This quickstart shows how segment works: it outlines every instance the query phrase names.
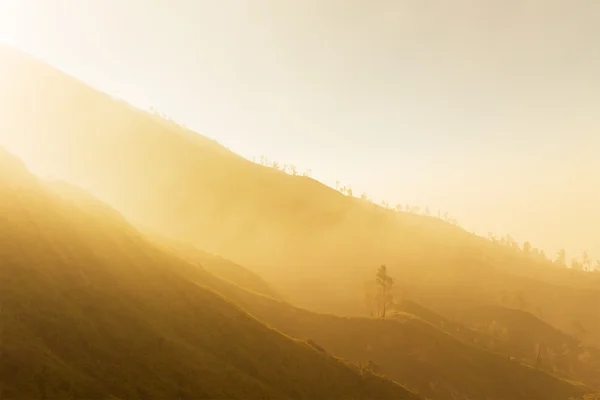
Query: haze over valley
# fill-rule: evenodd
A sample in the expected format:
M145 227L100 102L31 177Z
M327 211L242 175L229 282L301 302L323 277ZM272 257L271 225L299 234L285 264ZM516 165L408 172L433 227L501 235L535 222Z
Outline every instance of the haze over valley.
M510 235L521 244L528 240L552 257L563 247L570 257L580 257L585 250L600 259L600 213L597 208L600 132L597 111L600 107L600 50L598 46L600 7L595 0L476 1L460 0L451 2L310 0L299 3L273 0L177 0L128 1L2 0L0 7L0 36L9 37L14 44L104 91L108 91L143 109L155 108L249 159L263 155L280 163L294 164L302 171L311 169L315 178L335 188L335 181L352 186L357 196L365 192L377 202L402 203L452 214L466 229L480 234Z
M0 44L0 399L350 399L585 400L600 398L600 187L599 53L594 43L600 12L597 2L443 2L329 1L136 1L0 0L0 36L11 44Z

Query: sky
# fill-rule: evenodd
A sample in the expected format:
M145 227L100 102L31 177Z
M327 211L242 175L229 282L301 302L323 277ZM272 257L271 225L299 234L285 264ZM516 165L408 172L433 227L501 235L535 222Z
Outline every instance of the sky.
M449 211L464 228L480 233L510 234L520 242L527 240L551 253L564 246L572 257L588 249L595 259L600 257L600 0L301 0L0 0L0 37L83 80L143 108L153 107L248 158L265 156L312 171L314 177L333 186L336 180L352 186L355 193L367 192L372 199Z

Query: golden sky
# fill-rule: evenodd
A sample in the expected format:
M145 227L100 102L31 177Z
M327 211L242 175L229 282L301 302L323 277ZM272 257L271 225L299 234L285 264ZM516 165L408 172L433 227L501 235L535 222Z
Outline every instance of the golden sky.
M366 191L375 199L450 211L465 228L481 233L511 234L519 241L528 240L552 253L562 245L574 256L586 249L600 259L600 10L600 0L455 0L300 0L0 0L0 36L94 85L142 107L153 106L248 158L261 154L314 171L314 176L332 185L336 180L352 185L356 193Z

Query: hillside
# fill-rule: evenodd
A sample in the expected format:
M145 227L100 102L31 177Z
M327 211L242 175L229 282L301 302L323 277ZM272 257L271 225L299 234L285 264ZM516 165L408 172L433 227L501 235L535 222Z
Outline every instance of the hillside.
M267 282L257 274L240 265L230 261L222 257L208 253L199 249L194 246L181 241L165 237L155 232L146 231L145 234L156 243L158 243L170 250L175 252L178 256L218 277L222 278L253 292L277 299L283 299L281 295Z
M585 346L578 340L554 328L530 313L519 310L495 306L488 306L470 310L461 316L461 321L476 330L489 336L493 339L491 347L496 351L502 354L508 354L531 365L538 364L540 368L568 377L578 379L600 390L600 351L594 347Z
M395 383L364 371L316 350L304 341L294 339L268 327L226 299L192 279L197 273L208 273L157 247L131 226L115 211L80 190L65 184L46 185L29 173L20 161L0 149L0 328L0 397L4 399L30 398L129 399L143 398L236 399L333 398L356 399L412 399L416 397Z
M585 346L579 340L556 329L530 313L520 310L497 306L479 307L467 310L458 317L458 321L446 318L412 301L405 301L398 309L416 316L451 334L462 341L486 349L510 359L568 379L580 381L593 388L600 388L600 351L594 347Z
M370 368L431 399L452 399L456 398L477 399L566 399L585 389L580 385L574 385L543 372L509 360L508 356L491 353L481 346L456 339L450 329L442 329L416 315L424 315L422 308L413 308L416 314L398 313L393 320L353 317L339 317L332 315L315 313L292 306L288 303L252 292L203 272L199 272L198 279L271 326L289 335L305 339L321 350L346 359L357 361L366 368ZM180 249L170 249L193 262L195 251L188 247L185 254L180 254ZM486 335L471 332L487 340L494 340ZM220 269L218 264L209 267L215 270Z
M307 177L293 176L249 162L210 140L176 125L117 101L46 65L12 49L0 49L0 79L10 95L0 101L0 139L35 168L86 188L124 213L128 219L161 233L193 244L211 254L218 254L252 270L274 285L277 291L295 304L314 310L354 315L364 313L362 284L373 276L376 266L385 263L403 291L419 302L448 315L476 306L500 305L503 297L526 293L522 306L528 311L542 310L544 320L588 344L600 345L600 281L580 272L554 267L471 234L435 218L393 212L341 194Z
M503 297L525 293L527 298L522 304L526 311L542 310L544 320L588 344L600 345L600 281L580 272L554 267L471 234L435 218L393 212L343 195L307 177L293 176L249 162L208 139L116 100L30 57L8 48L0 48L0 82L10 95L0 99L0 140L24 158L34 168L84 187L125 214L128 219L161 233L193 244L211 254L218 254L252 270L274 285L277 291L295 304L315 310L355 315L364 313L362 284L373 276L376 266L385 263L398 284L412 299L448 315L476 306L500 305Z

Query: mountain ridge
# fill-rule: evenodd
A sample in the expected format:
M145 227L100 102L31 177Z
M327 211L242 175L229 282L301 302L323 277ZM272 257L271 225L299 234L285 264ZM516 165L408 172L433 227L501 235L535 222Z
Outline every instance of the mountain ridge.
M218 254L259 274L293 303L309 309L348 315L363 315L362 285L372 276L377 265L386 264L395 280L420 303L449 315L474 306L500 304L503 293L525 292L530 308L544 307L544 320L591 345L600 346L600 317L592 310L600 305L600 282L581 272L551 266L514 250L505 248L434 218L394 212L341 194L309 178L291 176L253 163L192 132L121 103L43 64L35 62L15 52L0 51L0 69L8 89L17 94L1 107L0 132L20 132L8 137L19 155L30 153L26 161L35 163L57 176L87 189L125 214L129 220L196 246L211 254Z
M361 317L344 317L308 311L294 306L285 301L254 293L212 277L199 275L198 279L238 304L247 311L271 326L289 335L309 340L324 351L367 365L375 365L375 370L397 381L416 392L433 399L453 398L453 394L458 393L469 398L538 398L566 398L569 394L560 388L560 382L568 387L571 383L542 371L537 371L481 346L475 346L473 342L459 341L455 334L420 316L422 311L414 314L397 313L389 319ZM547 392L541 388L555 387ZM193 253L184 256L193 258ZM539 382L527 384L529 380Z
M5 162L9 158L0 150L0 277L3 289L0 293L2 338L0 342L0 393L3 398L241 398L396 398L417 399L415 395L389 380L359 370L298 340L271 329L213 290L201 287L187 277L198 268L160 250L133 228L119 220L114 221L88 201L78 207L32 176L25 180L21 169L15 183L3 178L13 170L13 164Z

